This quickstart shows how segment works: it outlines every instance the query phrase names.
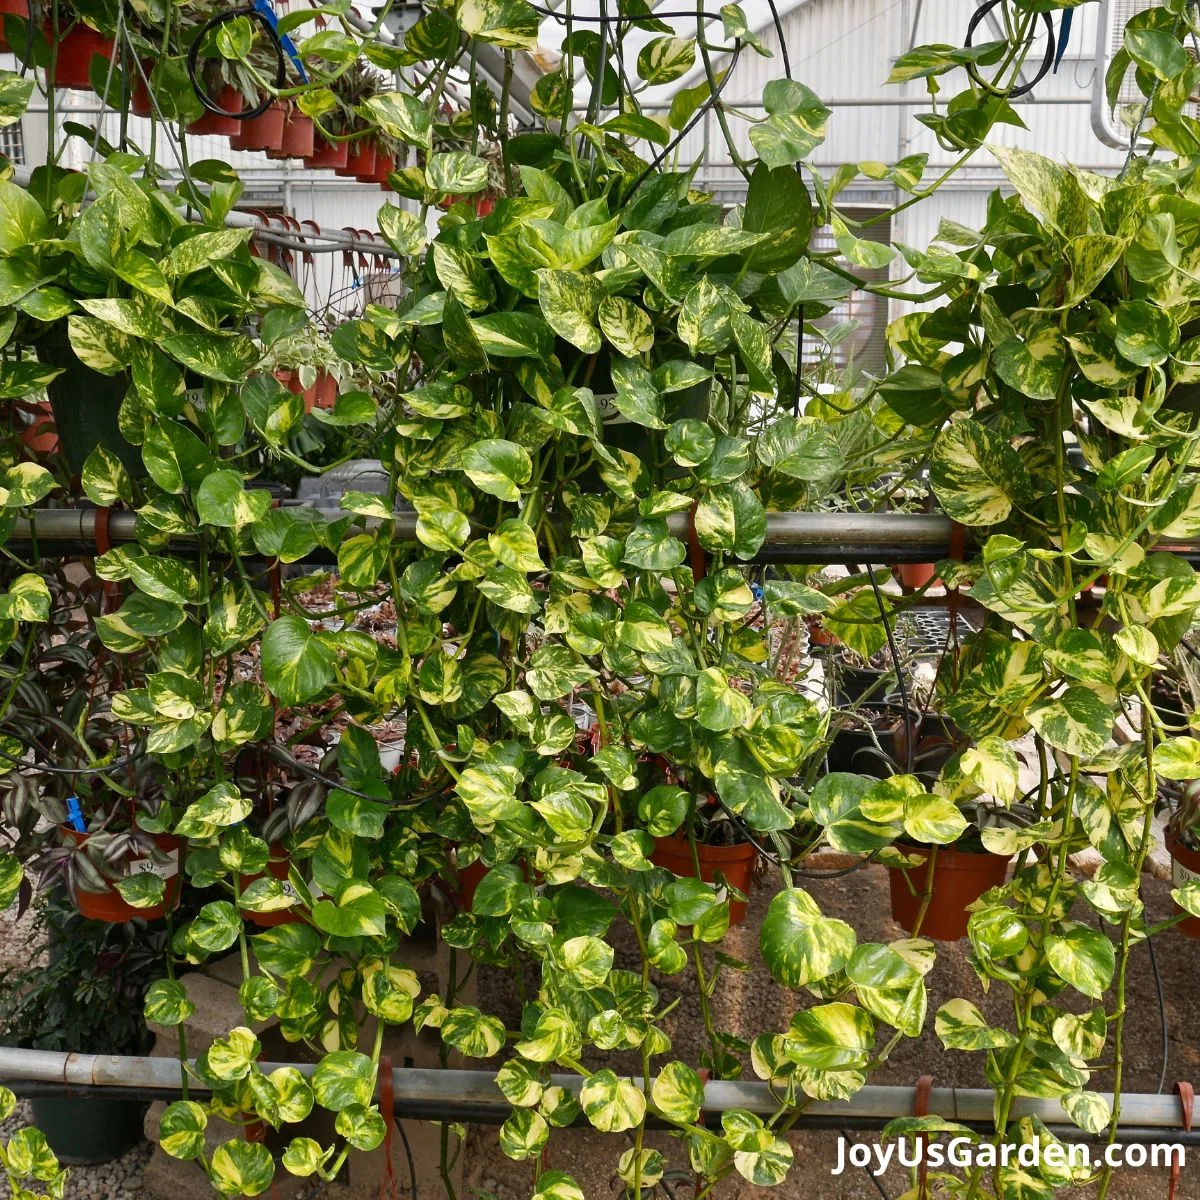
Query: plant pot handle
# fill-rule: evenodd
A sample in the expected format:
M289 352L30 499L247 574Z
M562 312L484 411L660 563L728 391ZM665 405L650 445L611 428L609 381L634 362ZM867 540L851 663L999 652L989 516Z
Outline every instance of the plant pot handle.
M1190 1132L1192 1128L1192 1118L1194 1102L1194 1088L1188 1081L1178 1081L1175 1088L1181 1104L1181 1124L1184 1132ZM1177 1156L1173 1156L1168 1191L1168 1200L1175 1200L1178 1181L1180 1176L1182 1163Z
M913 1106L913 1115L920 1118L928 1115L929 1102L934 1080L931 1074L920 1075L916 1083ZM924 1134L917 1136L922 1150L918 1171L918 1200L927 1200L928 1195L927 1184L927 1163L924 1151L927 1140Z

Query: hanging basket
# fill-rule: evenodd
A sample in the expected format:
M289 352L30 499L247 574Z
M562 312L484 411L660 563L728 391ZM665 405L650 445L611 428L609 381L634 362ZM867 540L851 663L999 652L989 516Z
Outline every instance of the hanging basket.
M86 918L118 925L133 919L152 920L162 917L178 905L182 884L180 865L183 843L180 838L166 834L151 834L154 845L171 857L165 865L147 857L132 857L123 864L126 878L148 872L156 873L165 880L164 901L151 907L137 908L127 903L111 882L103 891L93 892L78 887L75 895L78 911ZM64 842L80 846L86 844L90 836L63 824L59 829Z
M91 90L90 69L93 58L98 56L109 60L112 55L112 39L79 21L57 40L55 60L46 75L50 87L64 89ZM52 24L48 22L42 27L48 43L53 47L56 41Z
M989 889L1004 884L1009 862L1009 858L989 853L976 853L939 847L933 867L932 895L919 931L920 936L942 941L956 941L967 935L969 915L967 908ZM892 916L907 932L912 934L928 883L932 847L895 843L895 849L908 856L922 855L926 860L914 868L889 867Z
M1200 851L1192 850L1172 835L1167 835L1166 846L1172 861L1172 884L1174 888L1179 888L1191 881L1200 879ZM1176 925L1177 931L1190 939L1200 939L1200 918L1189 916ZM1175 904L1175 911L1184 911Z
M347 142L331 143L318 135L314 136L314 148L312 154L304 159L305 165L312 169L332 169L336 172L346 167L349 150L349 146Z
M234 117L221 115L207 111L187 127L187 132L196 135L234 136L238 134L242 123ZM235 88L226 85L215 99L218 106L229 113L241 112L244 107L241 95Z
M233 149L249 151L268 150L278 150L282 142L286 117L285 108L275 103L256 118L239 122L239 131L230 137L230 145Z
M740 843L730 846L720 846L700 844L696 847L699 864L699 879L706 883L715 883L719 873L727 883L748 896L751 891L758 853L754 846L747 843ZM697 878L697 873L689 841L686 837L671 836L657 839L649 861L683 878ZM730 926L744 924L748 908L748 901L729 900Z

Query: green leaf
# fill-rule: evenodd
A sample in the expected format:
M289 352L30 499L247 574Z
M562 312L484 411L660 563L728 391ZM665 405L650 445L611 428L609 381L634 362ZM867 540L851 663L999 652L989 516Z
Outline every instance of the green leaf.
M669 1120L686 1124L693 1124L698 1120L705 1100L704 1085L696 1071L682 1062L672 1061L664 1066L654 1081L651 1093L652 1101L660 1113Z
M261 663L263 679L284 705L300 704L315 697L334 679L335 655L301 616L288 614L272 622L262 640Z
M195 1005L190 999L184 986L179 981L168 979L158 979L147 990L144 1002L144 1014L147 1022L161 1026L170 1027L181 1025L195 1012Z
M1047 960L1055 973L1067 983L1086 996L1100 998L1111 982L1115 968L1116 954L1112 942L1101 932L1079 923L1067 921L1060 924L1059 931L1046 939L1045 948Z
M1169 81L1180 75L1188 66L1191 60L1175 34L1167 30L1135 27L1131 24L1124 32L1123 43L1131 58L1160 81Z
M1015 450L1003 439L975 421L958 421L938 436L931 456L930 477L931 484L946 514L963 524L973 526L997 524L1006 518L1014 506L1027 502L1032 495L1032 486L1027 472Z
M637 74L649 84L656 85L670 83L688 73L695 62L696 44L694 39L665 36L651 39L639 52L637 60Z
M466 1056L474 1058L489 1058L499 1053L505 1043L505 1026L497 1017L486 1016L477 1008L465 1006L450 1010L442 1020L441 1031L443 1040Z
M793 1018L785 1042L787 1057L802 1066L818 1070L854 1070L863 1068L870 1059L874 1038L874 1026L870 1015L862 1009L840 1002L805 1009Z
M554 269L543 269L536 272L538 300L543 316L554 331L585 354L596 354L602 344L600 331L595 326L597 308L604 295L603 289L595 277L574 271Z
M957 998L948 1002L939 1009L935 1017L935 1031L946 1049L970 1051L1008 1049L1016 1044L1016 1038L1006 1030L990 1027L975 1005L964 999Z
M853 929L843 921L824 917L810 895L799 887L782 890L773 898L760 929L760 951L773 979L788 988L804 987L835 974L844 968L855 948L856 936Z
M204 524L222 528L240 529L259 521L271 506L271 494L264 489L249 491L245 489L241 474L232 470L218 470L206 475L196 492L195 502L198 516Z
M207 1115L203 1107L195 1101L174 1101L164 1110L160 1119L158 1142L164 1153L178 1159L188 1160L197 1158L204 1150Z
M340 1112L353 1106L368 1106L372 1098L374 1072L370 1058L355 1051L336 1051L325 1056L314 1069L311 1080L312 1088L317 1104L330 1111Z
M528 453L521 445L502 439L486 439L469 446L462 455L462 468L474 484L483 491L504 501L515 502L521 497L520 488L529 482L532 475L532 463Z
M749 134L751 142L763 162L770 168L789 166L808 157L825 139L826 125L831 112L809 88L796 81L776 79L768 83L763 91L763 104L768 115L762 123L752 126Z
M0 852L0 911L9 908L19 894L22 882L25 877L23 868L18 858L11 852Z
M30 192L10 180L2 180L0 184L0 252L8 254L39 242L48 232L46 214Z
M381 895L370 885L359 882L352 882L342 889L335 903L327 899L321 899L314 904L312 911L313 922L318 929L338 937L355 938L382 936L386 931L387 910Z
M1112 731L1113 715L1108 705L1089 688L1073 684L1059 696L1043 698L1030 705L1025 714L1028 721L1047 743L1065 753L1083 758L1090 758L1101 752Z
M589 1121L594 1127L603 1132L615 1133L634 1128L640 1124L645 1115L646 1103L644 1094L631 1080L619 1078L613 1070L605 1069L591 1074L580 1091L580 1102Z
M698 502L694 516L697 539L705 550L728 550L738 558L745 560L753 557L761 547L766 538L766 514L758 497L742 480L713 488Z
M187 927L187 935L190 942L207 953L219 953L228 949L237 941L242 927L240 915L232 903L225 901L211 901L203 906L197 916Z
M213 467L213 460L203 442L186 426L177 421L167 420L149 424L142 447L142 457L150 477L166 492L180 495L187 489L198 488Z
M81 484L88 498L99 507L111 507L119 503L131 504L133 500L133 489L132 482L124 465L112 452L102 446L97 446L89 454L82 468Z
M1160 306L1141 300L1126 300L1118 304L1116 314L1116 348L1125 359L1140 366L1152 366L1163 363L1178 348L1180 337L1179 328L1171 314Z
M540 19L536 11L524 0L458 0L456 18L459 25L468 36L511 50L533 50L537 44Z

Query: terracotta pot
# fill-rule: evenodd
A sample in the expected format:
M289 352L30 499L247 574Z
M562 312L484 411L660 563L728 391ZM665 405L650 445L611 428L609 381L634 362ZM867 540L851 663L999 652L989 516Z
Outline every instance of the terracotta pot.
M376 153L375 144L367 139L360 139L354 142L348 143L347 161L345 167L335 169L335 173L344 177L355 177L369 182L375 167Z
M758 852L751 844L716 846L701 844L696 847L700 868L699 877L703 882L714 883L718 871L729 884L748 895L751 890ZM669 870L679 877L696 878L696 872L689 841L684 835L656 839L650 861ZM748 905L746 901L730 900L730 925L740 925L745 921Z
M263 150L276 150L280 147L283 137L286 113L282 106L274 104L259 116L250 120L240 121L238 132L230 137L230 146L234 149L250 151Z
M388 181L388 175L395 170L396 164L394 155L377 150L374 168L371 177L383 190L388 191L392 190Z
M20 439L24 446L35 453L44 454L55 454L60 447L52 408L48 400L36 403L17 402L17 407L33 417L33 421L21 430Z
M346 168L349 146L346 142L330 143L315 134L313 153L304 159L305 166L315 169L337 169Z
M1172 886L1178 888L1192 880L1200 880L1200 851L1192 850L1168 834L1166 845L1172 860ZM1177 931L1189 938L1200 939L1200 918L1189 916L1176 925ZM1175 911L1183 911L1180 906L1175 905Z
M211 113L206 110L203 115L186 128L189 133L199 135L233 136L239 134L242 123L235 118ZM241 95L235 88L226 85L216 98L216 102L224 111L232 113L241 111L244 107Z
M133 858L126 863L126 875L133 875L142 870L152 870L156 873L174 872L165 876L164 900L159 904L148 908L136 908L126 903L114 886L110 884L103 892L92 892L78 889L76 898L79 912L84 917L117 925L133 919L152 920L163 916L178 905L182 884L180 865L183 843L181 839L169 834L156 834L151 837L157 847L175 855L173 866L163 866L145 858ZM63 824L59 830L65 842L81 845L86 843L90 836Z
M92 29L81 22L77 22L58 39L56 57L53 67L48 70L48 81L51 87L84 90L91 90L90 65L94 57L99 56L109 60L112 54L112 39ZM48 20L43 27L46 37L52 46L56 43L52 25Z
M314 153L314 128L312 119L292 108L288 113L285 122L282 138L278 149L267 149L267 157L271 159L306 158Z
M30 15L29 10L28 0L0 0L0 53L11 52L11 47L4 33L3 22L3 14L18 16L28 21Z
M243 891L253 882L267 874L285 884L285 888L290 892L292 887L288 882L290 861L290 857L280 844L271 844L266 872L239 876L239 889ZM300 908L294 907L273 912L255 912L243 910L245 916L255 925L267 928L305 922Z
M966 936L969 916L966 908L990 888L1004 883L1010 861L1002 856L989 853L972 853L939 847L934 865L932 896L919 932L920 936L942 941L956 941ZM927 885L932 847L918 847L896 842L895 849L907 855L922 854L926 861L911 869L889 868L892 916L908 933L913 931Z
M906 563L898 565L897 569L901 585L907 591L916 591L926 586L940 586L941 582L937 576L935 563Z

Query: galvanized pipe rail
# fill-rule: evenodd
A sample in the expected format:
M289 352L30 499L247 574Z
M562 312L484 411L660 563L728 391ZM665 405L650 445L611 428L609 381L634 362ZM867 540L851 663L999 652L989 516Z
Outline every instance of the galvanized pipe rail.
M768 512L766 540L754 561L758 563L813 563L846 564L931 562L951 556L951 520L941 514L819 512ZM39 546L53 549L58 554L93 554L96 548L95 531L97 509L77 508L38 510L33 517L18 519L7 543L23 550ZM135 541L135 513L115 510L109 514L108 537L112 545ZM401 510L395 514L395 534L402 540L415 540L416 513ZM1200 543L1164 542L1163 548L1200 563ZM688 513L672 513L666 519L671 533L682 540L688 537ZM171 539L171 549L187 554L189 540L181 537ZM318 551L301 562L333 562L333 555Z
M102 1055L0 1048L0 1082L20 1094L133 1095L144 1098L167 1098L181 1094L181 1067L177 1059ZM395 1114L420 1119L464 1120L482 1124L501 1124L511 1112L490 1071L402 1068L393 1070ZM866 1085L850 1101L810 1102L794 1123L795 1129L878 1129L894 1119L913 1115L914 1087ZM1126 1094L1121 1097L1120 1128L1128 1141L1182 1141L1180 1100L1173 1094ZM778 1100L767 1083L747 1081L708 1081L701 1116L713 1122L729 1109L745 1109L766 1119L780 1110ZM994 1093L986 1088L933 1087L928 1101L929 1112L982 1131L993 1127ZM1062 1137L1078 1132L1055 1099L1017 1098L1012 1116L1035 1115ZM553 1074L552 1083L577 1093L584 1080L575 1074ZM310 1076L314 1064L263 1063L260 1068L267 1073L287 1064ZM194 1079L188 1083L191 1093L208 1094L208 1088ZM1200 1105L1194 1103L1195 1115L1200 1118ZM1112 1094L1100 1093L1111 1102Z

